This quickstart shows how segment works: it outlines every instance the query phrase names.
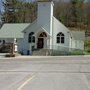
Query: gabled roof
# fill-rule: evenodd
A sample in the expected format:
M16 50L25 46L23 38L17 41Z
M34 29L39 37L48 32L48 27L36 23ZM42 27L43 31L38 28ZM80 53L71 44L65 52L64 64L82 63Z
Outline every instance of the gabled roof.
M36 26L37 24L37 19L33 21L29 26L29 28L33 29L31 28L33 27L34 28L38 26ZM27 31L29 29L25 29L22 31L23 33Z
M85 32L83 31L71 31L71 33L74 39L77 40L83 40L84 42L85 38Z
M54 21L56 25L57 24L64 30L69 32L70 30L63 24L57 19L53 16L53 23Z
M71 33L73 39L74 38L76 40L80 40L84 41L85 39L85 32L83 31L70 31L70 29L69 29L65 26L58 20L54 17L53 16L53 20L57 22L54 23L59 23L60 27L64 30L66 30L66 31Z
M31 24L29 23L16 23L14 24L4 24L0 30L0 38L23 38L24 33L23 35L22 31L24 30Z
M46 31L44 27L41 26L37 28L37 30L34 35L35 35L40 32L44 32L49 36L51 35Z

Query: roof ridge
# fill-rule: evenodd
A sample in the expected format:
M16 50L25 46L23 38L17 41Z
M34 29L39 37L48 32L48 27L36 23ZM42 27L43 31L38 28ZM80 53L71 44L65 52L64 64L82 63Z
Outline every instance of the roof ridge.
M32 24L30 23L3 23L6 24Z

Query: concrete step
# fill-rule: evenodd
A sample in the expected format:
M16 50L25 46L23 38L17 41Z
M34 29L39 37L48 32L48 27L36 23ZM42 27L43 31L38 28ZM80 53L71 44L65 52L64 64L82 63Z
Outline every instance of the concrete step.
M48 50L44 49L41 49L33 51L32 55L35 56L46 56L48 52Z

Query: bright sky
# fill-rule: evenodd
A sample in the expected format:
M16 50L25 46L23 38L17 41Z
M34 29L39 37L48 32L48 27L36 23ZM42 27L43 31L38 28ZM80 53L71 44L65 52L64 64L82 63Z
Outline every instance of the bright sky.
M0 1L0 10L2 7L1 0Z

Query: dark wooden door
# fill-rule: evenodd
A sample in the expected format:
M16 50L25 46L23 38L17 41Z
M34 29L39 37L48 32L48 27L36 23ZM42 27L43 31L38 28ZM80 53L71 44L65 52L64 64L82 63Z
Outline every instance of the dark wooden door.
M42 38L38 38L37 48L40 48L38 49L43 48L44 44L44 39Z

